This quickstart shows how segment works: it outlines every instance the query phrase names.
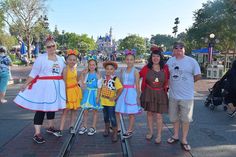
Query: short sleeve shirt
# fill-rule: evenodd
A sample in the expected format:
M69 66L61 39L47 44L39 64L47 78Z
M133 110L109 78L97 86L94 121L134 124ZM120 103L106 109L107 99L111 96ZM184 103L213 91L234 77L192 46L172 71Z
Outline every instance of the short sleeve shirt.
M167 62L170 74L169 85L169 97L171 98L183 100L192 100L194 97L194 76L197 75L201 74L200 68L199 65L196 60L188 56L184 56L184 58L180 59L177 60L175 57L170 58Z
M30 77L35 78L37 75L42 76L61 76L64 68L66 67L65 62L63 58L59 56L57 56L57 61L54 61L48 60L48 55L49 54L45 53L36 58L36 59L33 66L31 71L29 75Z
M114 98L116 95L117 90L123 88L123 87L119 78L117 77L116 76L115 81L112 77L109 81L103 81L103 84L101 90L101 105L106 106L115 106L115 101L110 101L109 98Z

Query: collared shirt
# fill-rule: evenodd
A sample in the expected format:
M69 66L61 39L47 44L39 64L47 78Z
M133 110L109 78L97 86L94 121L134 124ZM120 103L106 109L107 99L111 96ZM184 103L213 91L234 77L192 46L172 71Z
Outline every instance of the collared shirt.
M116 94L117 90L123 88L122 84L121 83L119 78L115 76L111 76L110 79L107 80L106 78L104 79L103 84L101 90L101 105L106 106L115 106L115 101L111 101L108 99L113 98L117 95Z

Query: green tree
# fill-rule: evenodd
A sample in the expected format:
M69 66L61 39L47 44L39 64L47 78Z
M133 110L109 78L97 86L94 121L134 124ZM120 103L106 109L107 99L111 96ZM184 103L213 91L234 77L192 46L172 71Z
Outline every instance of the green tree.
M204 43L204 38L208 37L213 32L220 41L221 42L215 45L217 49L222 50L227 50L235 48L236 32L235 7L236 3L235 0L217 0L213 1L207 1L209 2L203 4L202 8L194 12L194 17L195 21L192 26L187 30L186 41L191 45L196 47L194 48L206 47L207 45L208 44Z
M56 41L57 41L57 40L60 35L60 31L59 33L58 29L56 24L54 30L52 33L52 34Z
M171 51L172 50L172 46L173 44L177 39L169 35L166 35L158 34L156 35L151 37L151 43L161 46L161 45L165 45L163 46L165 47L167 51Z
M64 32L63 34L58 34L57 38L56 42L57 41L60 46L58 46L62 49L78 49L79 52L84 54L88 52L89 50L93 50L96 49L96 44L93 38L88 37L88 35L86 34L79 35L75 33Z
M45 2L48 0L2 0L0 3L0 10L4 12L4 20L9 26L16 25L20 31L19 34L23 34L21 35L27 40L28 50L30 50L32 39L32 33L33 29L39 21L41 15L46 12ZM30 57L30 51L28 51L28 57Z
M118 49L124 51L122 50L129 49L136 49L137 53L137 54L141 54L146 52L147 48L146 41L145 39L139 36L135 35L131 35L126 37L122 40L121 39Z
M91 37L92 38L88 37L88 36L87 34L83 34L79 36L79 40L77 44L78 48L81 53L85 53L89 51L89 50L93 50L97 48L96 45L96 44L93 38Z
M10 50L13 45L17 44L17 39L14 37L6 33L2 32L0 36L0 45L4 45L6 47Z
M75 33L67 33L65 34L67 41L67 48L72 49L74 49L78 47L79 37L80 36Z
M0 11L0 33L3 33L4 23L4 13L1 9Z

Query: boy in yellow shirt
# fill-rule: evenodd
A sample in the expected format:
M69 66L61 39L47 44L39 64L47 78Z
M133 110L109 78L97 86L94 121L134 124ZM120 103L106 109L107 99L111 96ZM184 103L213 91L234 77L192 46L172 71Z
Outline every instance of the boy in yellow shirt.
M113 129L112 142L117 142L118 138L117 137L117 124L115 112L115 107L116 101L121 93L123 88L119 78L114 75L115 71L118 67L117 63L110 61L108 61L103 63L103 67L105 68L106 74L105 78L104 78L102 87L99 94L100 96L100 102L102 106L103 104L103 110L105 126L105 130L103 134L104 137L107 137L109 135L109 131L110 123L110 121Z

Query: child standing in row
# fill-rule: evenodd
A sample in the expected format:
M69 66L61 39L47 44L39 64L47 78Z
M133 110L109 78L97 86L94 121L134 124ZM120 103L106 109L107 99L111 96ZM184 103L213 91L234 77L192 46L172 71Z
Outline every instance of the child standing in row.
M111 123L113 131L112 140L112 142L117 142L118 138L117 137L117 124L115 112L115 105L116 101L120 95L122 91L123 87L119 79L119 78L114 75L115 71L118 67L117 63L110 61L108 61L103 63L103 67L105 68L106 74L102 86L101 91L99 94L101 105L103 105L103 110L105 126L104 137L107 137L109 134L110 123Z
M96 56L89 56L88 59L88 71L84 71L83 78L82 76L82 81L85 87L83 95L83 97L81 105L82 109L84 109L83 120L83 124L79 131L79 135L80 133L81 135L87 132L88 135L94 135L96 132L97 115L97 111L102 109L103 108L100 104L99 101L99 97L97 96L100 91L101 85L102 85L102 81L100 73L98 73L97 66ZM92 127L91 127L88 129L87 130L88 112L89 110L93 110L93 120Z
M141 112L140 101L140 93L139 76L139 72L135 69L134 65L135 57L136 50L125 50L125 61L128 67L123 70L121 70L121 82L122 80L124 91L123 89L122 93L118 99L115 111L117 116L116 116L118 124L118 128L120 128L120 114L128 114L129 116L129 126L127 132L123 134L123 138L128 138L132 136L134 128L135 116L135 114L137 114Z
M70 110L71 115L70 116L70 126L69 130L71 134L75 133L74 125L75 125L76 118L76 114L80 105L80 104L82 97L82 93L81 89L78 85L79 79L79 77L77 73L77 66L78 60L77 55L78 57L78 52L75 50L69 50L67 51L66 62L67 66L66 67L63 71L63 79L65 80L66 88L66 109L63 110L62 118L61 119L60 130L54 133L54 135L58 137L62 136L62 130L64 129L65 119L66 121L66 116Z

